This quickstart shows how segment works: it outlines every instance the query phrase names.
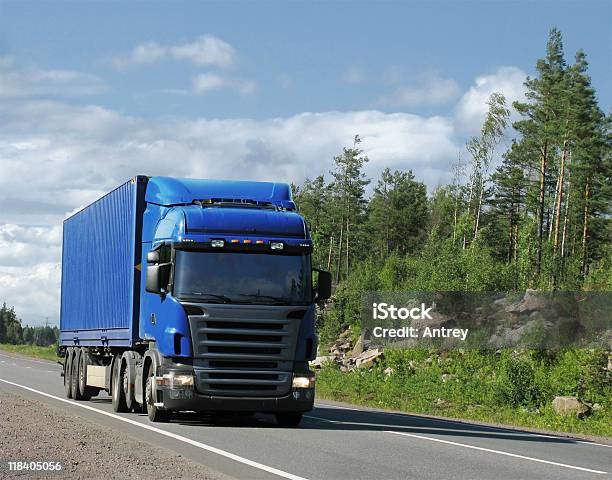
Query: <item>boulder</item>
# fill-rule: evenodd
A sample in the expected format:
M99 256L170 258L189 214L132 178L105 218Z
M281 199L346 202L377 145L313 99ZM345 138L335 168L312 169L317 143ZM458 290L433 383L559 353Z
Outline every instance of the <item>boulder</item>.
M322 356L317 356L314 360L310 362L310 366L314 368L321 368L323 364L329 362L334 362L336 358L332 355L324 355Z
M363 336L359 336L359 337L352 351L351 356L355 358L359 356L363 353L364 349L364 345Z
M384 354L382 349L371 349L373 350L368 350L364 352L358 357L355 359L355 363L358 368L368 368L374 365L378 361L382 359Z
M433 311L428 314L432 317L424 319L420 318L412 320L411 325L412 327L420 329L424 329L426 327L434 328L447 327L453 327L456 323L453 318L436 311Z
M588 413L590 409L587 405L583 403L574 396L558 396L553 399L552 405L554 410L557 414L563 415L574 414L581 417Z
M441 377L442 382L445 383L449 381L455 380L457 378L456 375L452 374L443 374Z
M544 311L549 305L549 301L544 294L531 289L527 289L523 298L518 302L510 305L505 308L505 311L509 313L520 314L528 314L535 311Z

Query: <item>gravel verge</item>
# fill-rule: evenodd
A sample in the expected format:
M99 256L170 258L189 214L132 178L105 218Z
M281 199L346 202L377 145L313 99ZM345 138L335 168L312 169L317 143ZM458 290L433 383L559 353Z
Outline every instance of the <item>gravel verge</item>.
M219 479L218 475L206 471L206 467L179 455L131 438L78 417L68 416L39 402L29 400L7 392L0 391L0 479L16 478L77 479L117 478L178 479ZM13 472L7 470L7 461L47 461L61 462L63 469L59 472Z

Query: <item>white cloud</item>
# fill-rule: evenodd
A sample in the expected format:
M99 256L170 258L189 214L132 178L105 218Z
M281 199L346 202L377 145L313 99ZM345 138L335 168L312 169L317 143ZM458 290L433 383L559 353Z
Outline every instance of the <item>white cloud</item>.
M132 66L152 64L167 59L186 61L198 66L211 66L226 69L231 68L236 62L236 51L230 44L219 38L211 35L203 35L192 42L175 45L161 45L152 41L135 46L129 54L115 57L112 64L121 69Z
M244 95L250 94L254 92L256 88L255 82L251 81L246 81L228 78L214 73L204 73L196 76L193 80L193 93L200 95L205 94L211 91L226 88L237 90L239 92Z
M459 86L455 80L444 78L431 74L426 74L420 76L408 84L400 86L393 92L378 98L377 105L391 107L409 107L447 104L457 98L460 94L460 90Z
M157 62L166 56L168 51L167 47L161 46L155 42L147 42L134 47L134 48L129 56L124 59L125 63L124 65L130 64L149 64Z
M50 325L56 323L59 315L59 302L61 270L58 262L36 262L34 257L31 263L25 266L7 266L0 265L0 290L2 294L2 299L15 308L17 316L21 318L24 324L35 325L43 325L48 317Z
M50 96L60 96L67 97L99 94L105 90L105 84L101 79L93 75L81 72L69 70L51 69L46 70L35 67L19 67L8 57L0 57L0 98L20 98Z
M474 132L479 130L488 108L486 102L491 94L495 92L501 93L505 95L508 107L511 107L513 101L524 99L525 88L523 84L526 77L526 73L517 67L509 66L505 66L499 68L492 74L477 77L473 86L462 96L457 105L455 110L456 122L460 130L466 132Z
M194 42L168 48L170 53L176 59L189 61L196 65L203 66L214 66L222 68L228 68L232 67L235 61L236 54L235 50L230 44L219 38L209 35L205 35L200 37Z

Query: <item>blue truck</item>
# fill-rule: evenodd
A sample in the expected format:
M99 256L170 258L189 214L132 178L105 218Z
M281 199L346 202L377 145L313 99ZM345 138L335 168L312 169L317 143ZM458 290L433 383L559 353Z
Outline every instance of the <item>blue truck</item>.
M64 387L68 399L87 400L104 390L110 394L116 412L145 411L152 422L168 421L172 411L274 413L279 425L296 426L314 403L314 377L307 363L316 356L315 304L331 296L331 274L312 268L311 256L313 245L306 222L297 212L287 183L205 180L137 176L65 220L63 230L60 333L59 354L63 360Z

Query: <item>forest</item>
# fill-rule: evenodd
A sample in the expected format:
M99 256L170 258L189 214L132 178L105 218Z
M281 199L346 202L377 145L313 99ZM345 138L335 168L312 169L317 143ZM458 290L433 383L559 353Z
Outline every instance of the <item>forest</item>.
M590 80L586 53L579 49L570 64L566 59L560 30L550 30L545 56L536 62L536 75L525 80L526 100L509 105L501 92L492 93L487 102L488 110L479 134L466 140L465 149L448 162L453 181L430 192L418 178L418 172L384 170L376 181L366 177L363 168L369 160L361 148L359 135L334 158L329 176L323 174L291 187L300 212L307 218L315 244L314 265L331 271L336 285L335 303L322 320L321 331L324 342L331 340L343 324L353 324L358 320L359 294L369 290L446 291L593 290L608 291L612 285L611 199L612 145L611 115L602 112Z
M48 325L42 326L23 326L13 307L8 307L5 302L0 309L0 344L25 345L32 345L45 347L57 344L59 337L59 330L57 326L52 327Z
M492 92L487 103L488 110L478 135L466 139L465 148L447 163L452 181L429 192L417 172L384 170L374 182L363 173L369 159L360 147L359 135L334 158L329 177L322 174L293 187L294 199L310 226L315 245L314 265L331 271L336 284L333 299L318 313L319 353L324 358L340 344L359 346L364 293L373 291L418 292L445 291L481 292L560 291L610 291L612 286L612 142L611 115L602 111L590 80L586 53L580 50L569 64L566 60L560 30L551 29L543 58L537 60L534 76L525 79L525 100L508 104L502 92ZM335 361L324 362L316 378L319 397L382 408L598 435L611 436L612 388L609 381L612 358L609 351L598 349L531 350L527 349L457 349L446 351L424 348L388 349L368 368L348 368ZM564 395L577 398L585 413L577 415L558 415L553 406L555 397Z

